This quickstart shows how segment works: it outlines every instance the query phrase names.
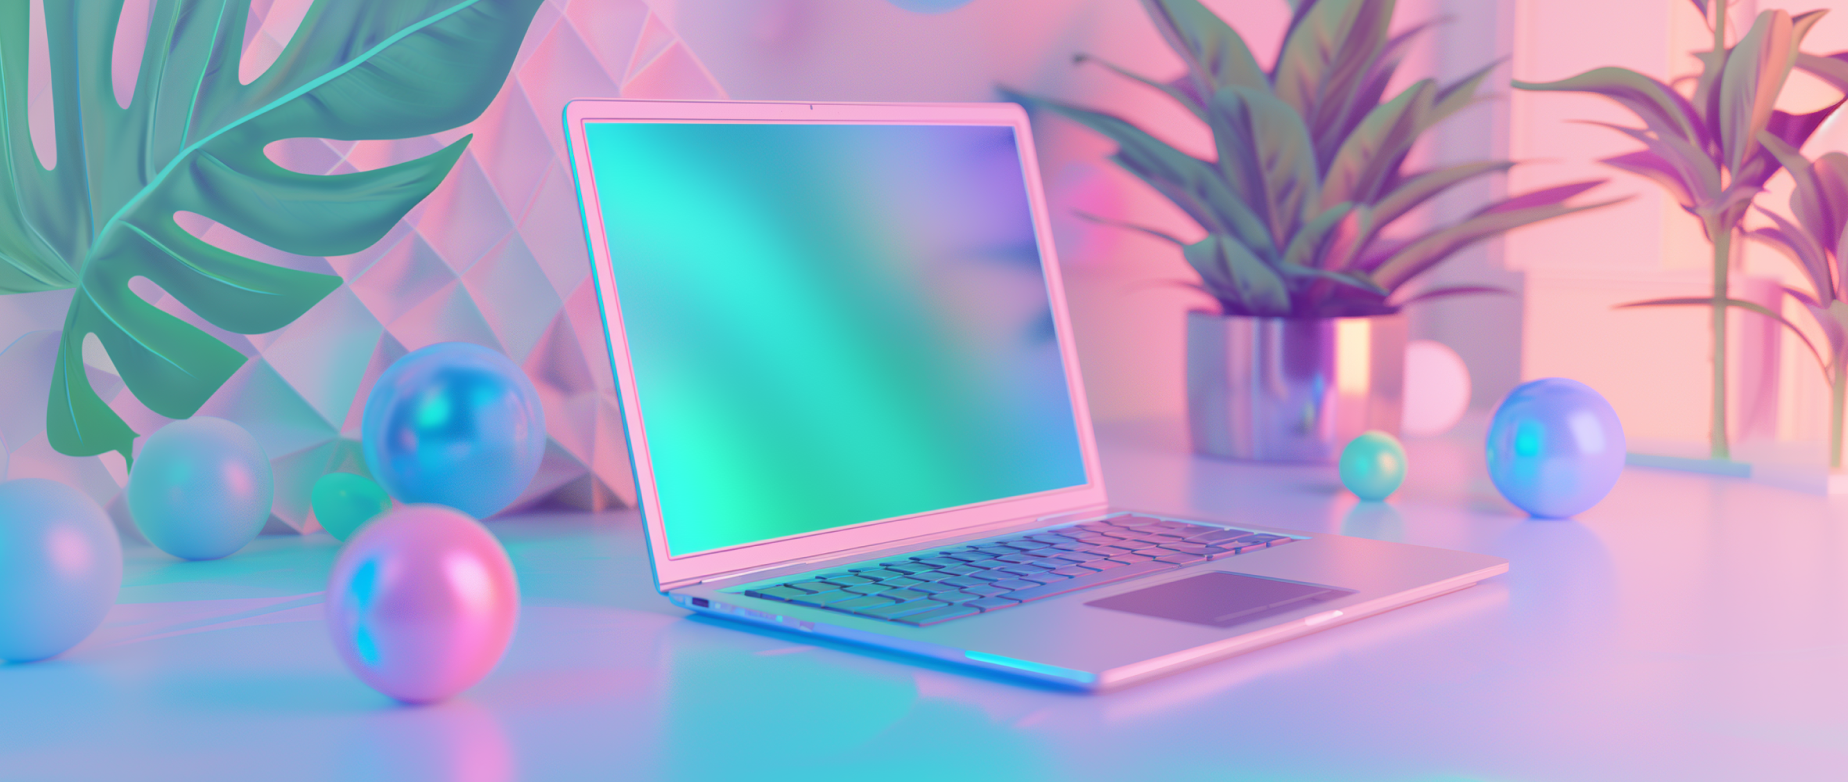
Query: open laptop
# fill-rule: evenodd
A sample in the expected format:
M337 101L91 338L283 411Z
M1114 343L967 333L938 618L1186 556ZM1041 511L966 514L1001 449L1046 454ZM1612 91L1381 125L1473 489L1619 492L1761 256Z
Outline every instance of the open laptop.
M1464 588L1508 569L1500 558L1370 540L1140 513L1111 507L1100 468L1026 115L1013 104L856 104L574 100L565 110L570 149L657 585L673 602L698 613L887 649L1092 691L1122 686Z

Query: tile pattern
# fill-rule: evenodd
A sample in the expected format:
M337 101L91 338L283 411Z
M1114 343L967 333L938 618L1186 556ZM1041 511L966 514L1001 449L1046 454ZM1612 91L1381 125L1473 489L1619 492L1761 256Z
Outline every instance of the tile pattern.
M272 457L278 487L271 529L313 530L307 499L313 481L329 470L365 470L357 439L365 398L378 374L405 353L440 341L466 341L502 351L529 372L545 404L549 438L539 474L515 508L551 499L595 509L634 504L634 492L562 130L562 105L578 97L723 98L725 93L647 0L548 0L538 13L502 92L479 119L467 126L428 137L386 141L287 140L267 149L278 164L308 173L335 174L371 169L427 154L472 133L468 148L444 184L375 246L352 256L315 258L282 254L198 215L180 214L181 225L215 245L287 267L340 275L347 283L295 323L274 333L246 336L213 329L153 285L139 285L138 293L252 357L199 412L239 422L254 434ZM84 489L125 523L119 496L126 477L119 456L73 459L54 453L45 442L43 415L61 308L47 308L41 331L32 331L0 351L0 437L12 444L10 477L46 476ZM253 76L285 45L308 0L254 0L244 72ZM167 421L136 402L98 350L85 353L96 388L138 432L150 433Z

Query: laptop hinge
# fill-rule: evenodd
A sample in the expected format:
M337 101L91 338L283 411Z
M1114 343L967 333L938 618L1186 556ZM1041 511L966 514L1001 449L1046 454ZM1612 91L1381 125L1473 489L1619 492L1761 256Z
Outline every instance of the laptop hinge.
M839 551L813 557L760 566L662 585L662 591L688 586L735 579L757 573L766 572L850 557L857 553L870 554L879 551L914 544L921 544L933 537L958 538L974 538L985 537L987 532L1021 525L1027 518L996 522L956 531L952 534L921 536L878 545ZM1066 511L1051 515L1031 519L1034 527L1076 520L1098 515L1107 510L1107 505L1100 504Z

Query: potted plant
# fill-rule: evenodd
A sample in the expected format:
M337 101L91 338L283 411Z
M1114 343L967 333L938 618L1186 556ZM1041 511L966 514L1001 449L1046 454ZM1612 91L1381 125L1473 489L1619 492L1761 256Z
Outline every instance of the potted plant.
M1729 309L1745 309L1782 321L1781 317L1761 305L1729 296L1729 275L1734 237L1758 192L1783 165L1763 140L1767 137L1794 150L1800 147L1841 103L1801 116L1772 109L1793 67L1802 67L1848 91L1842 61L1800 53L1798 46L1825 11L1792 15L1780 9L1762 12L1748 32L1730 48L1726 46L1726 4L1691 0L1712 28L1713 49L1695 53L1704 66L1689 97L1648 76L1624 68L1598 68L1564 80L1545 83L1514 82L1516 89L1584 92L1605 96L1637 114L1643 129L1607 126L1644 144L1645 149L1599 162L1648 178L1665 188L1682 208L1699 219L1712 249L1712 285L1709 297L1661 299L1630 303L1622 307L1701 306L1711 307L1711 377L1710 458L1730 460L1726 412L1726 322Z
M1848 396L1848 300L1848 281L1844 280L1843 254L1848 252L1848 155L1830 151L1812 162L1774 135L1762 134L1761 143L1791 172L1795 185L1789 201L1795 222L1767 210L1759 209L1774 225L1747 232L1747 236L1775 247L1794 261L1810 284L1812 292L1786 287L1787 294L1798 300L1813 317L1822 336L1826 354L1791 324L1785 322L1810 350L1830 384L1829 465L1833 472L1842 468L1844 399ZM1848 75L1848 61L1844 61L1844 75Z
M1405 170L1406 156L1424 131L1470 104L1492 65L1448 85L1425 78L1387 99L1385 89L1417 29L1389 36L1393 0L1299 0L1273 66L1261 68L1237 32L1196 0L1143 0L1148 13L1188 70L1174 82L1157 81L1103 62L1105 67L1173 97L1213 131L1216 160L1190 156L1117 116L1050 100L1020 95L1022 102L1056 112L1107 136L1120 146L1112 159L1164 195L1204 229L1206 237L1192 243L1150 228L1128 226L1176 244L1219 309L1188 314L1189 410L1195 449L1208 454L1279 461L1331 461L1347 438L1371 428L1397 432L1405 328L1399 310L1414 301L1491 289L1457 286L1398 296L1407 283L1461 249L1517 227L1604 204L1568 205L1566 201L1603 180L1573 183L1507 198L1454 223L1419 232L1401 230L1401 218L1452 186L1511 168L1509 161L1482 161L1418 171Z

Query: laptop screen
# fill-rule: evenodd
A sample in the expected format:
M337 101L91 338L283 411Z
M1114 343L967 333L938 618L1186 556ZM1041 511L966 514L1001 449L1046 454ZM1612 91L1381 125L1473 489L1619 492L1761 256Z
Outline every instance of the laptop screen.
M593 121L585 123L588 157L604 228L669 554L677 556L1084 485L1085 466L1013 128L1004 126Z

